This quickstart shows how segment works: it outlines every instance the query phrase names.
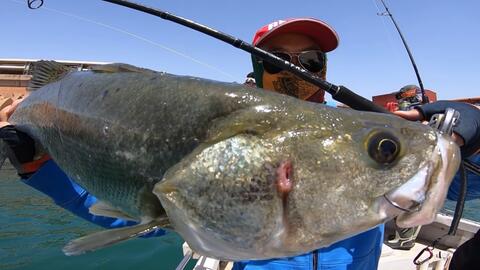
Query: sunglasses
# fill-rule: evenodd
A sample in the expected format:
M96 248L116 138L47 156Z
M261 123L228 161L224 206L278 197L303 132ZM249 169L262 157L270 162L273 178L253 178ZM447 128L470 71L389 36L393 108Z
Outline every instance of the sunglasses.
M301 67L313 73L317 73L323 70L325 63L325 55L322 51L318 50L307 50L309 51L295 52L270 52L280 58L289 62L293 62L294 57L297 57L298 62ZM269 62L264 60L260 60L262 64L265 71L271 74L275 74L281 72L283 69Z

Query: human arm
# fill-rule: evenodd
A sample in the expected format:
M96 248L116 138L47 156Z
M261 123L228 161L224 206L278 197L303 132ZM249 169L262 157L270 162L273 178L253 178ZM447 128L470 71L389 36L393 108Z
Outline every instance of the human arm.
M24 183L45 194L53 200L55 204L65 209L83 219L100 226L111 229L134 225L138 223L134 221L128 221L123 219L94 215L89 212L89 208L97 202L98 202L97 198L70 179L58 166L54 161L51 160L46 162L37 172L27 179L22 180ZM158 229L146 235L146 237L157 236L165 235L165 231Z
M17 106L21 101L21 98L10 105L3 108L0 112L0 138L2 142L0 147L1 155L1 163L3 166L3 161L7 156L14 168L15 167L20 177L24 178L29 176L33 172L41 165L40 161L35 168L32 168L31 163L36 159L35 154L35 142L29 135L21 131L17 130L14 126L9 123L9 119L15 110Z
M439 101L437 102L431 103L415 107L415 108L409 111L394 111L395 114L409 120L415 121L418 120L429 120L435 113L444 113L447 108L451 108L457 110L460 114L460 118L457 124L453 129L454 134L452 136L453 140L460 146L461 152L463 157L467 157L472 155L480 150L480 110L475 106L463 102L445 101Z
M15 110L17 108L18 104L20 104L23 99L23 97L12 102L10 105L6 106L1 110L0 111L0 128L11 124L8 121L8 120Z

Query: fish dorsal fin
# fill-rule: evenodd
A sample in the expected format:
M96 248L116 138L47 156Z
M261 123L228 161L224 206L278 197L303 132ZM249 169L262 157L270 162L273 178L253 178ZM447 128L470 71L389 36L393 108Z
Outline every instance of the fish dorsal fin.
M32 75L32 79L30 81L28 88L31 92L32 91L36 90L48 84L56 81L63 77L67 73L72 69L58 62L52 61L41 60L31 64L29 73Z
M155 71L138 67L132 65L121 63L114 63L112 64L98 65L94 65L90 67L91 70L95 72L118 73L116 72L129 72L146 73L150 73L155 72Z
M99 201L93 205L89 208L89 213L94 214L92 215L111 217L115 218L119 218L127 220L137 221L139 220L135 218L122 211L115 208L109 204L105 202L101 201Z
M110 229L91 234L74 240L70 242L63 248L63 252L67 255L78 255L112 245L116 243L120 242L149 233L159 228L164 228L170 225L168 217L162 217L146 223L115 229Z

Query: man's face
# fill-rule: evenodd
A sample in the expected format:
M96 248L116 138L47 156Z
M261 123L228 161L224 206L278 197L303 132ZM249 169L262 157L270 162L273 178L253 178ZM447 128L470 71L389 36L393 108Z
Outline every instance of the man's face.
M282 71L271 75L268 71L264 70L263 77L263 88L292 96L305 100L310 97L318 91L322 91L316 86L301 79L287 71ZM294 54L297 53L312 50L319 50L319 46L310 38L306 36L298 34L284 34L271 38L260 45L261 48L271 52L282 52ZM325 79L325 68L317 73L322 79ZM293 56L292 61L295 65L299 65L298 57ZM323 99L323 93L320 97Z

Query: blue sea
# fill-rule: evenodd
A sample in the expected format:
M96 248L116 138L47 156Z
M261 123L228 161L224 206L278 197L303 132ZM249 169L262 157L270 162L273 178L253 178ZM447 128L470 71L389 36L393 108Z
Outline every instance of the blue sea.
M13 168L3 168L0 172L0 269L47 269L51 270L62 269L74 270L107 269L153 269L158 270L169 269L175 269L182 258L182 240L176 233L170 233L163 237L144 239L135 239L104 249L74 257L67 257L61 252L61 248L70 240L101 229L100 228L78 218L54 205L49 198L19 181ZM475 220L480 220L480 201L467 202L464 217ZM446 209L454 209L455 205L452 201L447 203ZM186 269L192 269L195 263L191 261Z
M94 269L141 269L170 270L175 268L183 257L182 250L183 240L175 233L170 233L165 236L145 239L135 239L104 249L78 256L68 257L61 252L61 248L70 240L87 234L101 230L101 228L82 220L57 206L46 196L19 181L14 168L3 168L0 172L0 270L13 269L85 270ZM192 259L186 269L192 269L195 263Z

